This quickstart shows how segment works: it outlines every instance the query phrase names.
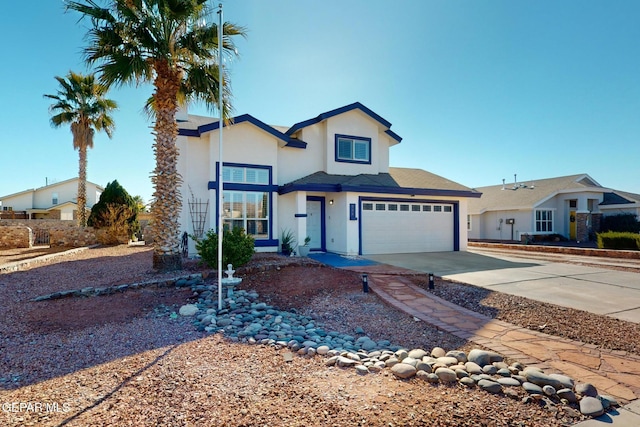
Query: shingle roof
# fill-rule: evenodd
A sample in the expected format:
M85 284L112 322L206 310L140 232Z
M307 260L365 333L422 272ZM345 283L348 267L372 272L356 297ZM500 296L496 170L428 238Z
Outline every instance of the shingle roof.
M636 204L640 203L640 195L632 193L625 192L614 190L614 192L604 193L603 201L598 205L603 206L613 205L628 204Z
M469 213L475 214L493 210L531 209L539 203L560 192L575 190L577 191L591 189L610 191L602 187L594 180L586 174L574 175L523 182L516 186L512 183L510 184L481 187L475 189L482 193L482 198L469 200Z
M303 190L310 191L318 191L339 192L346 191L391 194L406 194L444 196L479 197L480 193L462 185L426 171L418 169L390 168L389 173L348 175L333 175L320 171L286 184L280 187L280 193L285 194L290 192Z

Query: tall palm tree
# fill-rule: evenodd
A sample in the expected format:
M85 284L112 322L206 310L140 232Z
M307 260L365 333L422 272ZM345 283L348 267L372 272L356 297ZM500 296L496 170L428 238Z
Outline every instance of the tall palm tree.
M179 104L195 100L202 101L213 110L221 95L224 105L221 116L227 118L230 113L230 88L226 74L219 83L218 66L224 58L218 58L218 25L205 21L211 13L204 0L104 0L105 7L100 7L97 0L72 1L66 0L67 9L77 11L91 19L92 27L88 32L89 44L84 50L88 64L96 64L102 80L107 85L152 82L154 87L152 106L155 118L154 129L155 138L153 146L156 159L156 166L151 177L154 189L152 208L154 245L153 267L163 271L180 269L182 263L180 250L179 219L182 203L179 189L181 178L177 171L178 151L176 145L178 130L175 115ZM223 53L230 58L237 54L232 36L245 36L245 29L226 22L223 26Z
M103 131L111 138L116 125L109 114L118 107L116 102L105 97L108 87L96 81L94 74L84 75L70 71L65 78L57 76L54 78L59 82L60 87L55 95L45 94L45 97L55 101L49 108L52 115L50 121L55 128L69 123L73 137L73 146L79 153L79 166L77 199L78 211L77 220L79 226L83 227L87 224L86 200L87 150L93 147L93 138L96 130Z

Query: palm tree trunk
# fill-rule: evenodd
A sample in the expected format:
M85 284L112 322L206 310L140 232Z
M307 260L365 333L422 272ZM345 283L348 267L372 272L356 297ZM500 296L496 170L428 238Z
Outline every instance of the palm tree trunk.
M181 195L179 189L182 180L177 171L178 150L176 144L178 128L175 118L177 107L177 95L181 80L180 71L170 68L166 61L159 60L154 65L157 75L154 81L155 91L154 95L156 112L154 151L156 159L156 167L153 172L151 179L154 186L154 201L152 207L152 234L154 239L153 268L163 272L182 269L182 260L180 250L179 221L182 205Z
M86 184L87 162L87 148L86 144L82 144L79 148L79 166L77 200L78 211L77 214L77 222L79 227L85 227L87 222L86 207Z

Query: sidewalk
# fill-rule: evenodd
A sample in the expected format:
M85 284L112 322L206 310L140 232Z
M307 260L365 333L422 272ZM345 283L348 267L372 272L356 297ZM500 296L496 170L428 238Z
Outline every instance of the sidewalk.
M474 342L528 366L536 366L548 373L562 373L580 382L588 382L594 385L600 393L615 396L621 404L636 400L626 408L621 408L616 415L606 414L599 418L598 424L584 424L585 426L597 425L603 422L620 426L640 425L640 390L640 357L620 351L601 350L594 345L560 338L517 326L481 315L446 301L412 284L403 274L416 273L399 267L380 265L345 267L348 269L368 274L371 289L388 303L407 313L457 336Z

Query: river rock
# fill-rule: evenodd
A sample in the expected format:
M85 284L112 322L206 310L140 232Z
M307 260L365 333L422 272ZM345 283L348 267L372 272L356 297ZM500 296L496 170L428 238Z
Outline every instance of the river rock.
M187 304L182 306L181 306L179 310L179 314L186 317L190 316L194 316L199 310L196 304Z
M604 408L601 401L594 397L590 396L586 396L581 399L579 404L581 413L586 416L597 417L604 413Z
M434 358L444 357L446 354L445 350L440 347L434 347L431 352L431 356Z
M575 403L578 401L576 395L573 390L572 390L568 388L564 388L557 391L557 394L559 398L567 400L570 403Z
M455 372L452 370L448 368L440 368L436 369L435 374L437 375L441 382L446 383L452 383L457 381L457 377Z
M522 386L526 392L527 391L530 394L543 394L543 391L541 387L533 383L529 382L523 382Z
M550 385L556 389L566 388L558 380L536 369L526 368L521 374L526 378L528 382L533 383L542 387L546 385Z
M428 356L428 354L425 350L421 349L413 349L408 353L408 357L419 360L422 360L423 357Z
M521 383L517 380L513 378L510 378L505 377L497 379L497 382L502 385L508 387L517 387L521 386Z
M465 366L466 371L470 374L479 374L483 373L482 367L477 364L474 362L467 362L466 361Z
M494 394L499 393L502 389L501 385L498 383L494 381L483 379L478 382L478 387L481 389Z
M462 351L457 350L453 350L448 352L445 354L445 357L455 357L458 361L459 362L463 363L467 362L467 358L466 354Z
M584 396L593 397L597 397L598 393L596 389L592 384L588 383L579 383L575 386L575 390L579 395Z
M391 372L397 377L403 379L411 378L415 375L417 371L415 367L409 364L401 363L396 364L391 368Z
M473 362L479 365L479 366L483 366L488 365L495 361L502 361L504 357L494 352L478 349L472 349L469 353L467 357L468 361Z

